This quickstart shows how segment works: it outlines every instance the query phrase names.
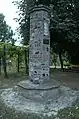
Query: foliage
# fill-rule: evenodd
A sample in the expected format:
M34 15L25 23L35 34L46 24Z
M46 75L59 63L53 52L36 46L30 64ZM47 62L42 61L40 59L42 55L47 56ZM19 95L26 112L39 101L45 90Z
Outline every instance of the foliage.
M56 1L52 0L20 0L20 2L18 2L17 0L13 3L16 4L18 8L18 12L20 17L17 21L19 22L20 26L19 28L22 39L23 38L22 42L24 43L22 44L28 44L29 40L29 32L30 26L29 21L29 10L31 6L35 5L42 4L46 5L50 7L50 12L51 16L50 18L51 22L50 25L51 47L53 48L54 52L58 54L61 53L61 55L64 55L65 52L68 52L69 57L67 56L69 58L70 62L75 63L75 62L78 63L79 59L77 61L77 57L79 57L79 48L78 50L79 42L79 14L78 16L79 11L79 7L78 0L54 0Z
M25 0L19 0L21 1L16 1L12 2L15 4L13 5L17 5L18 13L19 18L17 18L19 19L15 18L16 22L19 22L19 28L17 28L17 30L21 36L22 42L22 44L27 45L29 41L29 39L30 33L29 35L30 28L29 30L30 24L28 12L29 7L27 5L27 1ZM29 3L30 6L30 1L28 1Z
M53 8L54 9L52 14L51 12L51 45L53 48L53 50L57 53L61 52L63 53L67 51L70 57L69 58L70 61L72 62L75 57L76 60L76 56L77 58L79 53L78 52L79 37L78 26L78 19L76 19L76 3L75 1L71 1L67 0L68 1L60 0ZM77 62L79 61L75 60L76 63L79 63ZM76 50L73 49L75 48Z
M7 25L5 20L5 16L2 14L0 14L0 42L11 42L13 45L15 40L13 38L14 33L13 32L10 26Z
M8 68L8 64L10 64L10 69L12 67L14 69L15 68L16 71L16 68L18 68L18 65L19 65L19 68L21 72L21 67L24 67L24 70L26 70L26 73L28 69L27 69L28 66L27 66L28 65L28 62L27 62L27 52L28 52L28 49L26 47L23 47L23 46L16 46L11 44L11 43L4 43L4 42L0 42L0 51L2 53L3 52L3 48L5 44L5 47L6 47L6 62L8 62L7 67ZM19 53L19 63L18 63L18 53ZM26 50L26 56L25 56L25 50ZM12 61L9 63L9 61ZM26 59L26 62L25 59ZM25 57L26 57L26 58ZM25 69L26 68L26 69Z
M18 11L19 19L16 18L15 20L18 22L19 22L19 26L18 31L21 36L22 40L22 43L25 45L27 45L29 41L30 32L29 34L30 29L30 25L29 12L30 7L36 5L41 4L50 5L51 0L23 0L17 1L17 0L13 2L15 6L16 4Z
M4 20L5 16L2 14L0 14L0 42L4 42L2 51L0 53L0 75L1 73L1 59L2 57L3 64L4 74L6 78L7 76L7 71L6 58L6 48L5 43L7 42L11 42L12 44L13 45L14 45L13 32L11 29L11 27L7 25L5 19Z

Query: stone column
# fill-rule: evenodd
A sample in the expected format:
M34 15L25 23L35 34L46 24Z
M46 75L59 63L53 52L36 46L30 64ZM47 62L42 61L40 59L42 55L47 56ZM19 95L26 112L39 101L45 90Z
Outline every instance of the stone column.
M41 5L37 5L39 6L34 6L34 7L30 9L30 34L29 49L29 76L31 81L34 81L32 82L36 84L40 83L38 84L45 82L43 81L49 80L50 62L50 38L49 27L50 21L49 8L45 6Z

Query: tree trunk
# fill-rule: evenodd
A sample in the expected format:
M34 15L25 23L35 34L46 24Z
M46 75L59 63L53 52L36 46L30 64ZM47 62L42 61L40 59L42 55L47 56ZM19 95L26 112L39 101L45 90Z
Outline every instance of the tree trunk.
M64 71L63 65L62 54L63 53L59 52L59 56L61 67L62 70Z
M56 68L56 62L54 64L55 66L55 70Z
M0 54L0 76L1 74L1 52Z
M27 75L28 71L28 61L27 63L28 59L27 61L28 55L26 48L25 50L25 71Z
M20 62L19 61L19 57L20 55L18 50L18 54L17 63L17 70L18 74L19 72L20 67L19 69Z
M54 64L56 70L56 55L54 53Z
M4 44L3 51L3 63L4 75L6 79L8 77L7 73L7 69L6 58L6 48Z

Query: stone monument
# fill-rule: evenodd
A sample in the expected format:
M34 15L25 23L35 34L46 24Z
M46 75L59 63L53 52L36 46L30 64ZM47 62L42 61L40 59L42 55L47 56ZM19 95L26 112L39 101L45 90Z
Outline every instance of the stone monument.
M29 46L30 44L29 51L29 76L32 82L33 81L35 83L41 83L45 81L43 80L49 80L49 73L50 67L49 69L50 63L50 38L49 27L50 21L49 8L45 6L35 6L35 7L30 9L30 39Z
M43 116L48 115L48 117L50 117L55 114L57 114L58 110L59 110L72 105L77 100L79 95L77 91L74 91L67 87L62 86L59 82L53 79L50 75L50 40L49 27L50 21L49 8L43 5L39 5L37 6L33 6L35 7L31 8L29 13L30 15L30 32L29 51L29 75L27 79L27 80L22 81L16 86L15 87L3 90L1 94L1 98L7 106L15 109L18 111L24 112L28 114L26 115L30 115L30 113L33 117L33 114L37 115L43 119Z
M20 89L21 94L25 97L30 99L46 101L45 100L46 95L47 95L48 98L46 98L48 100L51 96L50 89L53 93L53 96L57 95L59 86L60 86L59 83L54 80L51 80L50 73L50 35L49 30L50 20L49 7L42 5L37 5L33 7L32 7L29 12L30 16L30 33L29 50L29 75L28 80L20 82L18 85Z

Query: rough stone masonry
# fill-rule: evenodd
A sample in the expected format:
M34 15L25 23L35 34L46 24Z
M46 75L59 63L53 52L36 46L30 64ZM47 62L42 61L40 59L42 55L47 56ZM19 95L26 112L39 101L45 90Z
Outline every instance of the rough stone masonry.
M33 83L41 83L45 81L43 80L48 80L49 78L49 72L50 68L49 70L50 60L50 38L49 27L50 21L49 8L45 6L40 5L39 7L37 6L34 7L30 9L30 37L29 46L30 44L29 51L29 76L31 81L33 81Z

